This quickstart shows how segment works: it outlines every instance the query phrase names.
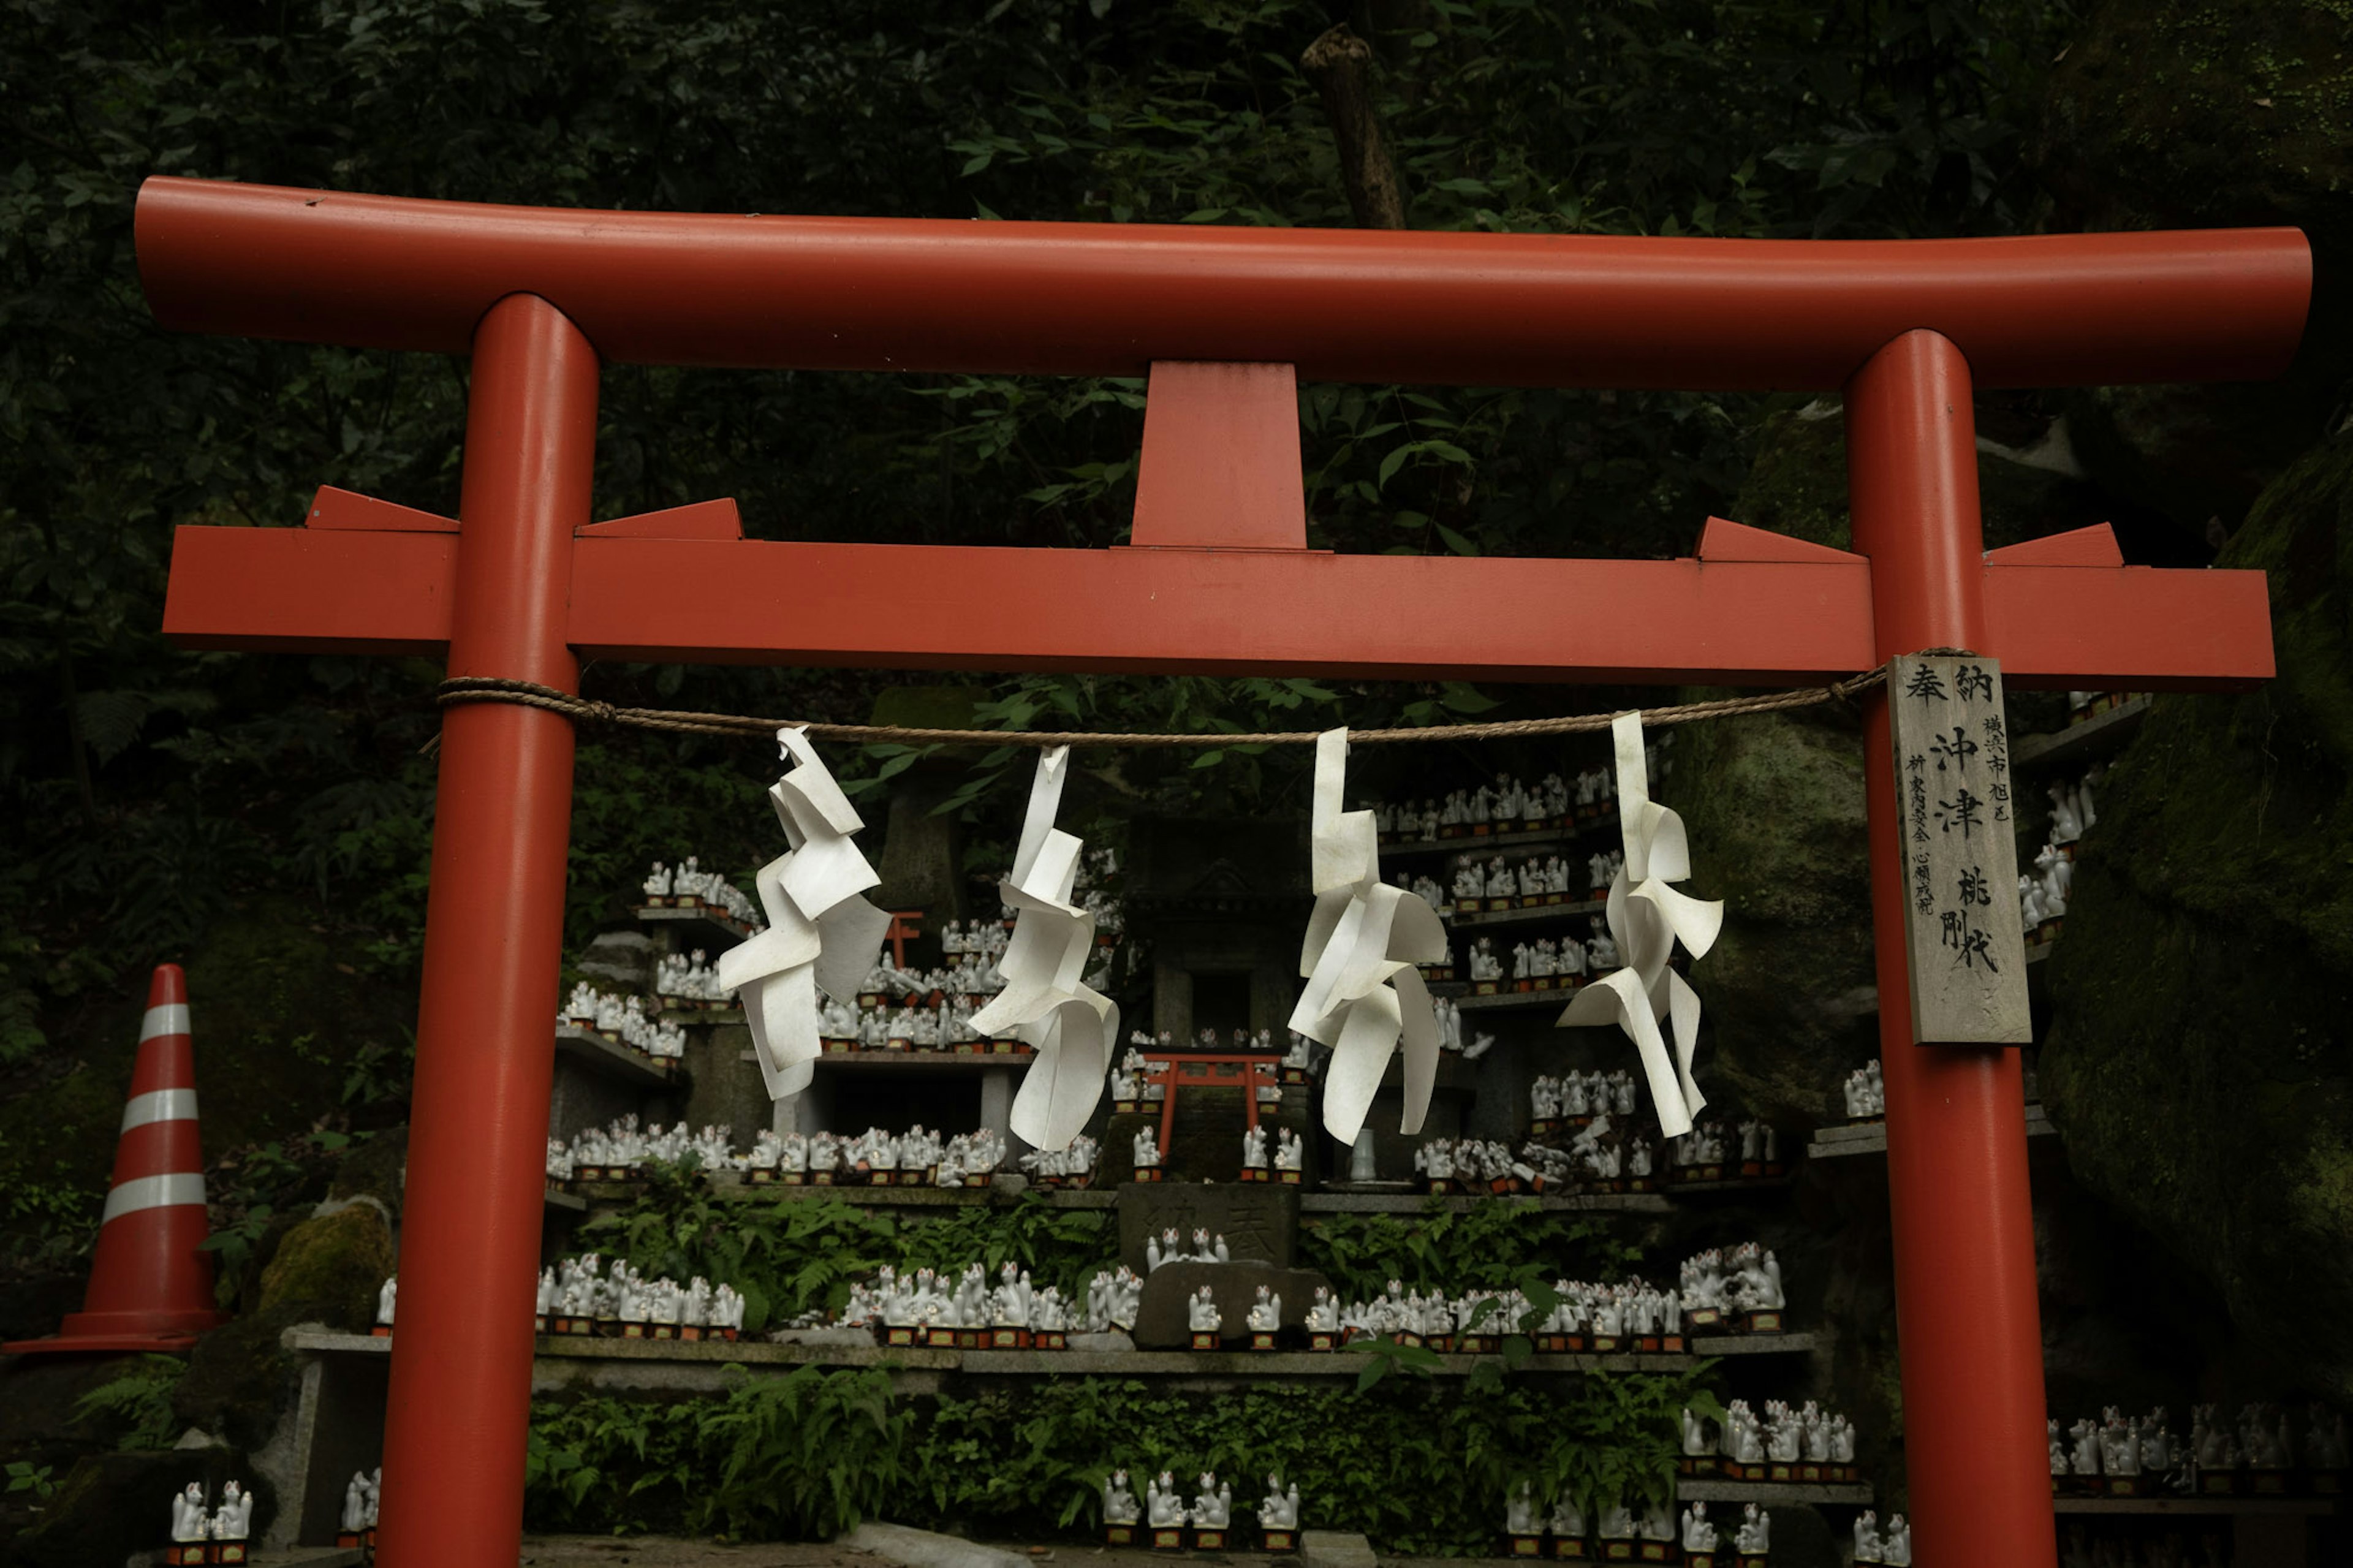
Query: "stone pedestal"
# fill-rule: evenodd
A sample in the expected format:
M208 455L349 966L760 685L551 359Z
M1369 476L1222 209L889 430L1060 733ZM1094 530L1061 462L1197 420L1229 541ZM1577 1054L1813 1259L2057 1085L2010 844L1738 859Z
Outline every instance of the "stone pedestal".
M1282 1299L1282 1324L1284 1329L1302 1329L1317 1288L1329 1282L1320 1272L1257 1262L1236 1262L1225 1264L1172 1263L1150 1273L1145 1281L1134 1339L1142 1349L1184 1349L1191 1343L1187 1301L1205 1285L1210 1287L1222 1321L1218 1335L1224 1346L1240 1347L1250 1339L1246 1319L1262 1285Z
M1299 1212L1299 1190L1273 1185L1181 1183L1149 1184L1131 1183L1119 1187L1120 1261L1141 1273L1146 1268L1145 1240L1174 1227L1188 1248L1196 1228L1225 1237L1231 1258L1289 1268L1294 1259Z

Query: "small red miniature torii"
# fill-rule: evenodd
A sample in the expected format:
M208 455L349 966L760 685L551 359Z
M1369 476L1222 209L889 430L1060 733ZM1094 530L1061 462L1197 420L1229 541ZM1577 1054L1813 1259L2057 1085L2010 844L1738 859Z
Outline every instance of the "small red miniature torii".
M305 529L179 529L164 629L185 646L442 654L451 672L575 689L580 657L921 668L1233 671L1629 683L1792 684L1843 677L1929 646L1987 653L2016 687L2230 689L2273 673L2263 575L2126 568L2105 527L1984 552L1977 488L1972 388L2227 379L2275 374L2294 353L2309 300L2309 249L2293 229L1905 242L1746 241L625 214L496 207L154 178L137 205L141 276L159 321L181 329L474 356L458 521L323 490ZM480 703L445 715L415 1080L401 1299L386 1427L381 1559L392 1568L507 1568L519 1541L545 1134L574 743L566 720L522 706ZM590 479L600 364L605 362L712 366L1151 375L1133 547L1095 552L746 542L728 501L591 525ZM1293 376L1346 382L1841 391L1848 425L1852 554L1711 520L1693 561L1640 562L1338 556L1305 549ZM2055 1563L2019 1056L2008 1049L1913 1045L1905 1006L1881 1007L1909 1480L1922 1563L2048 1568ZM1879 992L1907 993L1886 705L1872 696L1865 740ZM1546 620L1507 623L1488 611L1498 594L1544 608Z

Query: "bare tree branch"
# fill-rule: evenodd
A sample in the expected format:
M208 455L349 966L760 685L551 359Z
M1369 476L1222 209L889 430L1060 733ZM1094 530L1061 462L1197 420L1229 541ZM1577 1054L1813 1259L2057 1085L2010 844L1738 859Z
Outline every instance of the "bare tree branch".
M1343 184L1358 227L1398 229L1406 226L1405 203L1382 136L1371 92L1372 48L1344 23L1330 28L1307 47L1301 58L1301 68L1318 87L1337 146Z

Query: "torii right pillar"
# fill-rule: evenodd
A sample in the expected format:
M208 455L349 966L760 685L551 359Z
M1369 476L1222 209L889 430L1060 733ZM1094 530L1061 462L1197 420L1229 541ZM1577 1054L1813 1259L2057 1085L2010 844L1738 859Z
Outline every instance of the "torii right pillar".
M1916 1562L1928 1568L2056 1568L2055 1528L2044 1441L2045 1405L2021 1057L2013 1047L1915 1044L1911 1034L1902 846L1885 689L1868 698L1864 747L1905 1431ZM1845 392L1853 550L1870 558L1877 658L1950 647L2000 658L1985 641L1983 545L1969 365L1949 339L1916 330L1888 342L1853 376Z

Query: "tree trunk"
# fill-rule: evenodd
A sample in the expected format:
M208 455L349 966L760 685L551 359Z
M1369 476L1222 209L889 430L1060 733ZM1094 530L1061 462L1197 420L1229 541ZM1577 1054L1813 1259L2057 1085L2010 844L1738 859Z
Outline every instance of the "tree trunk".
M1405 203L1383 139L1371 92L1371 48L1344 23L1328 30L1309 46L1301 58L1301 68L1318 87L1337 145L1342 180L1358 227L1398 229L1406 226Z

